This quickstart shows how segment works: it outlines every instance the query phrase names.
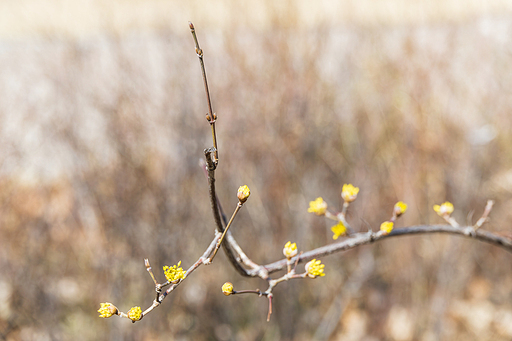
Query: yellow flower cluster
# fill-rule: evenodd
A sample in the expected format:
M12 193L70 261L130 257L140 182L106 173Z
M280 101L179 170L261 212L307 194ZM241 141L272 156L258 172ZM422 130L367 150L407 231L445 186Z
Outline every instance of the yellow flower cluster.
M291 243L289 240L285 245L283 249L283 253L286 258L289 259L297 255L297 248L296 243Z
M394 212L397 217L401 216L403 214L406 212L408 206L404 202L400 201L396 203L394 207Z
M317 276L321 277L326 275L323 273L325 265L321 264L321 260L319 260L313 259L305 265L305 269L307 274L310 278L316 278Z
M105 303L100 303L101 306L99 310L97 311L100 313L99 317L104 318L108 318L114 315L117 315L118 313L117 307L116 307L112 304L107 302Z
M241 203L243 204L249 198L250 194L250 190L248 186L246 185L242 186L240 186L237 193L237 196L240 202Z
M342 188L342 192L341 195L345 202L348 203L353 202L357 197L358 191L359 193L359 188L354 186L351 184L344 184Z
M445 215L449 215L454 212L454 208L453 204L447 201L447 202L444 203L440 205L434 205L433 208L436 213L441 216Z
M130 319L134 322L140 320L142 316L142 312L141 308L137 306L138 307L133 307L129 310L127 314L129 319Z
M384 233L388 234L393 230L394 224L393 222L387 221L385 222L383 222L380 227L380 230L386 232Z
M232 294L233 294L233 290L234 288L232 283L228 282L226 282L222 287L222 291L224 295L228 296Z
M313 213L320 216L320 215L324 215L327 209L327 203L320 197L319 197L314 201L310 201L309 205L308 212Z
M338 239L338 237L345 234L346 232L346 228L344 224L340 221L339 221L337 225L331 227L331 231L334 233L333 238L334 240Z
M170 267L168 266L164 266L163 269L165 276L169 282L174 282L180 279L184 279L186 275L186 272L180 267L181 263L181 261L179 261L177 265L174 265Z

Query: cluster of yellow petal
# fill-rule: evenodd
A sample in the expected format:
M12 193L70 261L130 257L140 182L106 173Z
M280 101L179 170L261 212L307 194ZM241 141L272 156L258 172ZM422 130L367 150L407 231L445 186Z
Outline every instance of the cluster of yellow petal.
M345 202L349 203L354 201L357 197L358 191L359 193L359 188L354 186L351 184L344 184L342 188L342 192L341 195Z
M327 203L320 197L319 197L314 201L310 201L309 205L308 212L313 213L315 213L317 215L324 215L327 209Z
M107 302L105 303L100 303L101 306L99 310L97 311L100 313L99 317L104 318L108 318L118 313L117 307L116 307L112 304Z
M338 237L345 234L346 232L346 228L344 224L340 221L339 221L337 225L331 227L331 231L334 233L333 238L334 240L338 239Z
M233 290L234 288L232 283L228 282L226 282L222 287L222 291L224 295L228 296L232 294L233 294Z
M305 269L307 273L307 275L311 278L315 278L318 276L325 276L325 273L323 273L325 265L321 264L321 260L319 260L313 259L305 265Z
M436 213L441 216L445 215L449 215L454 212L454 208L453 204L447 201L447 202L444 203L440 205L434 205L433 208Z
M396 215L398 217L405 213L405 210L406 212L408 206L404 202L400 201L396 203L394 207L394 212Z
M133 307L129 310L127 314L129 319L130 319L135 322L136 321L140 320L142 316L142 312L141 308L137 306L138 307Z
M297 248L296 243L291 243L291 241L288 241L285 245L283 249L283 253L286 258L289 259L290 259L296 255L297 255Z
M250 190L248 186L246 185L242 186L240 186L237 193L237 196L239 200L242 204L247 200L250 195Z
M174 265L170 267L168 266L164 266L163 268L165 276L169 282L174 282L180 279L184 279L186 275L186 272L180 267L181 263L181 261L179 261L177 265Z
M387 221L385 222L383 222L380 227L380 230L386 232L384 233L388 234L393 230L394 224L393 222Z

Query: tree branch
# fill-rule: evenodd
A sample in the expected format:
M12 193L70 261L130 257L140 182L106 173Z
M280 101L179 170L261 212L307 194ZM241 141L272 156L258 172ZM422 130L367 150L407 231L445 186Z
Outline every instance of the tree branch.
M299 262L307 261L316 258L329 255L333 253L344 251L363 245L379 241L393 237L422 234L445 233L457 235L474 239L492 244L505 250L512 253L512 239L479 229L475 231L473 226L459 227L455 227L448 225L419 225L415 226L394 229L391 233L387 235L373 232L361 233L356 233L351 237L339 242L321 247L305 252L299 256ZM287 263L286 258L263 266L269 274L275 272L286 269ZM254 277L259 275L253 271L249 271L249 275Z

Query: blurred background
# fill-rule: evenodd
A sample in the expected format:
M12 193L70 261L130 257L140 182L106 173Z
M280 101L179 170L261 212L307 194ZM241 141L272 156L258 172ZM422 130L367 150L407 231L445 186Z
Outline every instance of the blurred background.
M263 280L240 277L221 252L211 266L198 268L161 306L137 324L120 318L98 319L99 302L111 302L125 312L133 306L149 307L154 299L154 286L143 264L148 257L161 282L165 279L159 268L181 261L186 269L202 255L212 238L214 229L205 177L199 165L204 149L212 145L201 73L187 21L194 22L204 53L213 106L217 113L220 161L217 176L218 195L228 215L235 208L237 187L246 183L253 193L236 220L232 232L252 260L263 265L282 258L282 247L289 239L304 251L333 242L330 221L307 213L308 203L321 195L335 212L341 208L340 190L345 182L360 187L359 197L349 210L349 220L357 230L375 229L390 217L394 203L403 199L410 207L396 227L443 222L431 208L447 199L455 204L455 217L461 224L474 222L481 215L487 199L497 200L487 230L510 234L512 214L512 1L503 0L478 1L442 0L241 1L85 0L70 1L2 0L0 6L0 340L508 340L512 338L512 286L511 255L500 248L463 238L435 235L396 238L324 258L326 277L282 283L274 291L274 312L267 324L267 299L244 295L225 297L220 288L225 281L233 282L235 290L267 288Z

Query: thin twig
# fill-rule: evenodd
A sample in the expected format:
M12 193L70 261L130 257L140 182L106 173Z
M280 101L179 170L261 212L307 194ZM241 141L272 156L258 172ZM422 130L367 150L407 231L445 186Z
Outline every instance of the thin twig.
M223 233L224 231L224 227L221 218L218 199L217 199L215 183L215 169L212 158L210 149L205 149L204 154L205 152L206 168L209 191L210 204L214 218L215 225L218 232ZM229 260L238 273L244 276L249 276L246 269L241 264L240 257L237 257L237 252L233 251L235 245L240 251L241 249L236 243L234 246L234 239L228 230L226 242L223 243L225 252Z
M476 230L477 229L480 228L484 223L488 221L489 218L488 217L491 211L494 204L494 201L492 200L488 200L486 206L484 210L484 212L481 217L476 223L474 226Z
M223 245L227 256L233 266L241 276L253 277L244 266L250 269L254 273L258 274L258 276L265 279L269 276L263 266L257 264L250 259L241 248L229 230L226 235L226 239ZM217 231L224 232L224 226L227 226L227 220L221 209L221 204L216 194L215 183L215 170L213 167L213 162L210 149L205 149L205 156L206 164L202 165L208 181L210 202L213 215Z
M221 236L221 237L217 243L215 248L212 254L209 259L209 262L213 261L214 258L223 241L225 236L235 217L239 211L243 204L242 203L238 203L234 212L228 223L225 228Z
M214 249L217 243L221 236L221 233L216 233L214 238L206 250L200 258L188 269L187 269L185 278L181 279L177 282L172 284L166 291L157 296L152 305L143 312L141 316L144 316L160 305L170 292L171 292L180 284L186 279L188 278L191 273L197 269L200 265L204 264ZM156 284L157 291L163 285Z
M212 132L213 145L214 151L214 160L213 160L215 167L217 167L219 158L218 157L218 151L216 133L215 124L217 116L213 111L210 97L206 73L204 65L203 56L203 52L199 45L194 26L190 21L189 26L193 37L195 42L196 48L195 50L200 62L204 84L206 95L207 102L208 106L208 113L206 117L210 124Z

